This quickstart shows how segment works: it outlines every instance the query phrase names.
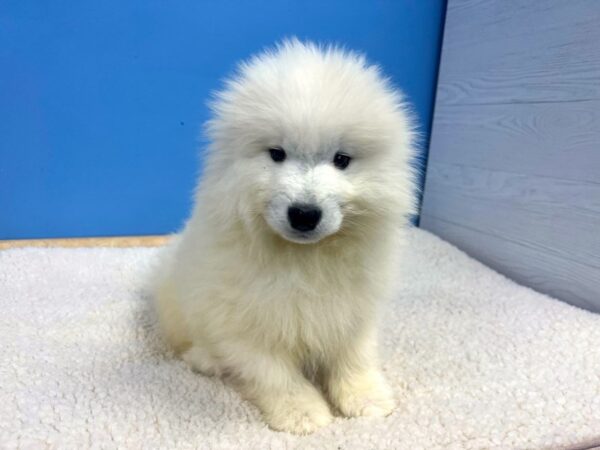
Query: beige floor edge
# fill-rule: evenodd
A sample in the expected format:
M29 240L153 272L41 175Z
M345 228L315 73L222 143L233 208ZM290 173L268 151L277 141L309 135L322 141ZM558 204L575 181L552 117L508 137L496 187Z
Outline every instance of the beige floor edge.
M154 235L150 236L131 236L109 237L71 238L45 239L2 240L0 240L0 250L13 248L34 247L61 247L66 248L89 247L153 247L160 246L167 242L169 237L164 235Z

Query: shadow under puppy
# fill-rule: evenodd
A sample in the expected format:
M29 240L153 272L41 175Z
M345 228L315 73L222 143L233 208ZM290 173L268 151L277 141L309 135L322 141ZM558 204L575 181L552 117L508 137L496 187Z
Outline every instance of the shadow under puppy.
M386 416L395 406L393 395L380 370L376 350L378 304L392 295L403 228L414 210L414 177L410 167L414 134L401 94L362 56L333 47L323 47L291 40L248 60L211 103L213 114L206 127L211 144L207 147L204 172L197 190L193 213L181 234L165 249L153 278L156 306L162 330L173 348L195 369L207 375L227 374L242 395L257 405L271 428L300 434L309 433L333 420L328 400L345 416ZM321 374L322 392L304 375L308 372Z

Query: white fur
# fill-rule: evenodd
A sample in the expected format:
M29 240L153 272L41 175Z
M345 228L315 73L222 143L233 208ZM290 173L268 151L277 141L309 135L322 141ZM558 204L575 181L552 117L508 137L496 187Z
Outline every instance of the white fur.
M238 73L217 96L212 105L214 116L206 128L211 139L192 217L166 253L156 276L156 304L163 330L172 346L194 368L208 375L226 375L245 397L257 404L271 428L296 433L309 433L331 421L330 403L346 416L385 416L394 408L393 396L378 368L376 345L377 305L390 294L402 229L413 210L413 177L409 165L414 137L401 95L361 56L330 47L326 48L291 40L242 64ZM291 202L317 203L324 215L316 230L308 236L297 236L287 222L286 211ZM344 171L331 163L336 151L343 151L354 158ZM283 147L289 156L282 164L272 161L267 150L275 145Z

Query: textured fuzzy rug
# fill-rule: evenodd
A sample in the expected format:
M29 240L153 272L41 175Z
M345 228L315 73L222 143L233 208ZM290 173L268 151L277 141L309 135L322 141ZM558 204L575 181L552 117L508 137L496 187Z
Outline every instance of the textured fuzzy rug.
M20 249L0 251L0 448L247 448L384 449L585 448L600 444L600 316L579 310L511 282L437 238L421 230L410 230L402 287L395 302L389 305L381 335L384 368L401 406L387 419L336 419L333 425L305 438L272 431L264 425L257 410L219 380L197 375L165 351L164 345L155 332L154 323L142 285L143 276L157 249Z

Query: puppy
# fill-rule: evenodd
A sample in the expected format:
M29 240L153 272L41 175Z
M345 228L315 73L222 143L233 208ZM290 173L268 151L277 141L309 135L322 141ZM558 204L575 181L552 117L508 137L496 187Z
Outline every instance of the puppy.
M274 429L299 434L310 433L332 421L332 406L344 416L387 416L395 406L393 395L380 370L376 350L378 304L390 296L397 276L396 265L403 229L414 210L413 174L410 167L414 133L401 94L362 56L333 47L322 47L292 39L241 64L238 72L215 97L206 130L210 141L206 153L204 172L196 192L194 210L182 233L167 247L154 277L156 306L162 331L174 349L194 369L206 375L223 375L262 411L265 421Z

